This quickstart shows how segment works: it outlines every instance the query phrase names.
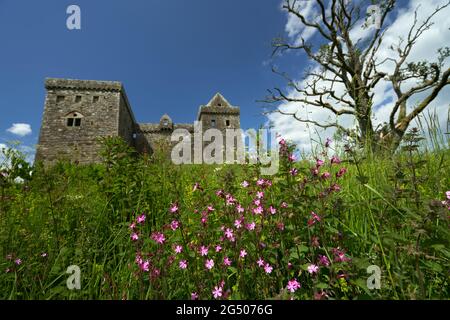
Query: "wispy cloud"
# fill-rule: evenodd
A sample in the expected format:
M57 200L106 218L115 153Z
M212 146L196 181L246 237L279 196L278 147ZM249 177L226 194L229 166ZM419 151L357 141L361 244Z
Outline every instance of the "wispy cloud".
M29 124L25 123L13 123L11 127L7 129L7 131L15 135L21 136L22 137L28 135L30 135L32 132L31 126Z

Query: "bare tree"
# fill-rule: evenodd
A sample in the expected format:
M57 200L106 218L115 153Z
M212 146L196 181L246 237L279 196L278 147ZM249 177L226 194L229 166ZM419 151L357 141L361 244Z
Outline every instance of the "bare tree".
M274 54L287 50L302 50L316 66L307 70L304 76L302 85L291 79L288 75L273 68L274 72L284 77L293 90L289 93L279 88L269 89L269 94L264 101L272 103L278 103L277 107L269 111L294 117L296 120L323 128L336 128L343 133L354 136L364 145L369 144L378 150L382 149L395 152L410 123L436 98L441 90L450 83L450 68L444 69L444 61L450 54L450 48L445 47L438 50L436 60L432 62L427 61L409 62L408 58L412 49L421 36L433 25L432 19L439 12L450 5L450 1L438 7L423 21L419 22L417 17L418 7L413 15L407 37L390 46L392 56L381 58L380 48L383 43L385 34L390 26L387 18L396 6L396 0L373 1L339 0L312 0L318 16L311 18L304 15L298 0L285 0L283 7L289 14L294 16L306 28L313 28L319 36L320 47L315 48L311 42L302 37L294 42L281 38L273 40ZM393 102L388 123L375 128L372 117L375 86L381 81L387 81L395 93L396 98ZM327 109L336 118L335 122L319 122L301 116L296 112L283 111L279 106L279 102L295 102L315 108ZM378 26L363 39L352 39L352 32L365 18L366 24L376 18ZM344 115L355 117L357 125L356 131L339 125L337 119ZM410 110L406 109L408 100L420 93L427 95ZM375 2L377 11L373 13L365 11L371 3L373 8ZM391 68L385 68L389 63Z

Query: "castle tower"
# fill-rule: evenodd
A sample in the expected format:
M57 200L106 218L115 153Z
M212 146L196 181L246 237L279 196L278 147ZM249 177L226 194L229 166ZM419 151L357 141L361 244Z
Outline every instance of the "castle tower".
M200 106L198 114L197 120L201 122L203 130L206 130L210 128L215 128L225 132L226 129L240 129L240 111L239 107L233 106L219 93L216 93L212 99L205 105Z
M44 83L47 91L43 116L36 156L36 161L51 162L62 159L84 163L96 162L100 160L99 154L100 146L97 139L101 137L112 136L121 136L130 146L134 146L137 135L135 131L136 122L128 101L124 88L120 82L106 81L77 80L48 78Z
M201 127L204 134L203 146L203 150L209 150L205 149L210 142L214 141L214 144L218 142L221 147L223 160L227 158L227 153L231 152L231 157L236 156L236 148L241 145L241 135L235 130L229 130L232 129L240 129L240 111L239 107L233 106L224 98L222 94L216 93L212 99L205 105L200 106L197 119L201 123L202 127ZM205 133L205 131L212 128L219 129L222 133L222 141L216 141L217 137L209 139ZM228 141L226 134L228 129L229 133L232 141ZM216 155L215 149L211 153L212 157ZM234 135L231 137L231 131ZM199 128L194 129L199 131Z

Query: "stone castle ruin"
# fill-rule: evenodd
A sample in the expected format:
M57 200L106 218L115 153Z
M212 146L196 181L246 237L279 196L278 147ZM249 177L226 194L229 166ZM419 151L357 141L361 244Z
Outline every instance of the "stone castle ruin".
M121 82L46 78L45 85L47 91L44 110L35 160L49 163L59 160L68 160L83 164L101 161L99 153L101 146L98 139L102 137L119 136L140 153L151 153L159 149L172 145L171 138L172 132L177 129L186 129L189 133L194 134L194 124L175 124L167 114L162 115L159 123L138 123L135 118L124 88ZM233 106L218 92L207 104L199 107L196 121L200 122L203 131L213 127L221 131L240 128L240 108Z

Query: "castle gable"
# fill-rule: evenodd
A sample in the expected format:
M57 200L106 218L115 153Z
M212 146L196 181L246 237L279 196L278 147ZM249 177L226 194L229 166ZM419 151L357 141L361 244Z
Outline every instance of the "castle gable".
M232 106L224 96L220 93L216 93L210 101L205 105L200 105L198 112L197 120L201 120L202 114L221 114L240 115L240 107Z
M211 107L215 106L218 107L231 107L231 104L225 99L221 93L216 93L212 99L206 104L206 106Z

